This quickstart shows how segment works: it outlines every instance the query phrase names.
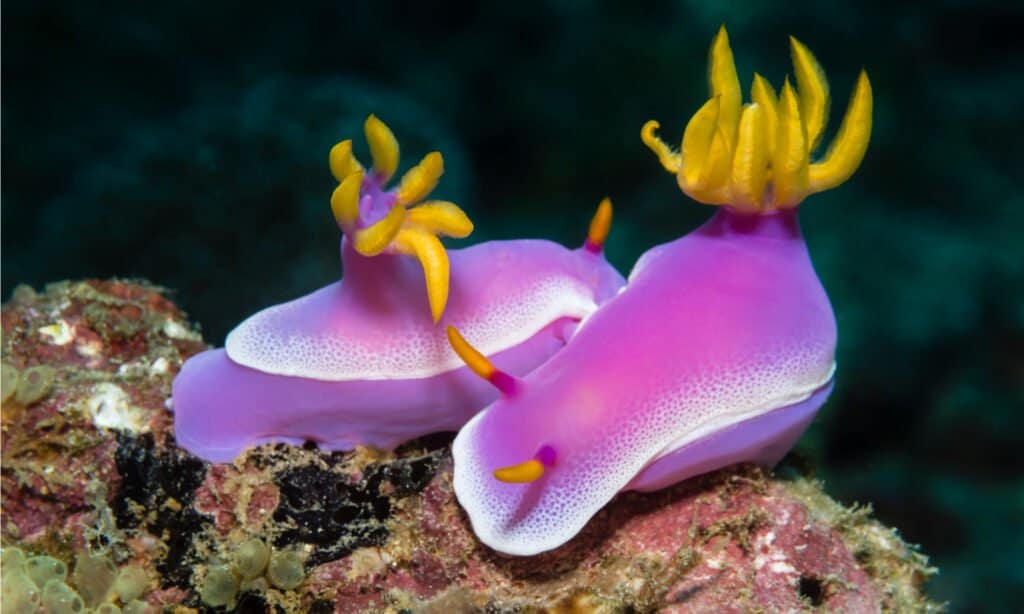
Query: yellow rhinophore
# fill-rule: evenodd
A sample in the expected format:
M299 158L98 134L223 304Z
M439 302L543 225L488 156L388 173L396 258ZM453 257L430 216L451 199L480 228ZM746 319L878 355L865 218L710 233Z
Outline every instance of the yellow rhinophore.
M744 105L727 33L723 25L713 41L709 56L710 99L694 114L685 129L679 151L675 151L657 136L659 122L649 121L641 128L641 140L654 152L665 169L676 176L680 188L693 199L706 204L725 205L744 211L759 212L795 207L808 195L835 187L851 176L863 159L870 138L872 119L872 90L866 72L861 71L841 126L825 156L820 161L810 162L810 156L823 137L830 103L829 88L824 72L811 52L795 38L790 38L796 88L786 79L778 95L765 78L755 73L751 91L751 103Z
M493 381L498 370L481 352L467 342L458 330L454 327L449 325L446 330L448 339L451 346L455 352L472 371L480 377L489 381Z
M447 201L423 201L437 185L444 169L443 156L438 152L429 153L403 176L397 188L384 192L383 187L396 171L399 163L399 144L388 126L371 114L365 122L364 129L373 162L371 171L366 171L353 154L351 139L335 144L329 154L329 163L332 174L339 182L330 199L331 209L336 221L352 242L354 249L364 256L373 256L386 252L412 255L418 259L424 271L430 309L434 322L438 321L443 313L449 293L449 259L438 235L463 238L472 232L473 224L459 206ZM373 223L363 224L364 205L368 212L377 211ZM390 207L384 216L380 218L379 209Z
M592 252L599 253L603 248L605 242L610 231L613 213L611 199L606 196L599 204L598 208L591 220L585 244L585 248Z
M544 475L544 465L538 460L532 459L522 463L494 470L493 475L497 480L508 483L529 483L537 480Z

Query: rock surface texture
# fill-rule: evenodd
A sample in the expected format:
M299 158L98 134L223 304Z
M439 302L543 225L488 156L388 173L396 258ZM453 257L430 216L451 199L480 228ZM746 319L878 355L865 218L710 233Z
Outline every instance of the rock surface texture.
M691 480L656 493L620 495L590 522L582 534L560 549L532 558L508 558L478 544L451 489L450 436L429 437L391 452L322 453L313 447L270 446L252 450L229 465L210 466L174 447L172 414L165 407L172 379L186 358L205 347L202 337L159 288L141 282L93 281L52 283L42 294L21 286L3 307L3 560L44 555L63 561L71 571L67 584L92 608L106 602L126 611L353 612L642 612L936 611L941 608L922 597L921 586L933 572L924 556L870 517L870 509L840 507L806 477L771 478L756 468L740 466ZM149 583L130 603L118 592L114 578L142 569ZM3 594L31 600L32 584L6 581Z

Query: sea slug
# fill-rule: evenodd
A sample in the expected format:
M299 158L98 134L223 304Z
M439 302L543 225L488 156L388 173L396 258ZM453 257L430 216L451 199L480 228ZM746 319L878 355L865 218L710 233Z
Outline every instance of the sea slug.
M634 266L626 288L586 320L563 350L523 379L502 372L450 327L450 343L477 373L500 387L502 397L467 423L454 440L454 490L481 542L505 554L530 555L555 548L569 540L620 490L656 490L686 478L742 461L773 466L795 443L832 390L837 328L831 305L815 273L797 221L797 207L806 195L835 187L850 176L863 159L870 133L873 95L866 74L861 72L845 117L829 151L813 164L808 158L823 134L829 98L824 74L806 46L791 38L796 88L786 80L778 97L765 79L755 74L750 104L741 105L741 90L724 27L712 43L709 62L711 97L690 120L677 153L656 138L656 122L645 124L640 136L691 199L720 207L711 219L693 233L647 251Z
M560 350L577 325L626 282L604 258L602 247L611 222L611 204L606 199L597 210L586 243L575 251L545 240L494 241L447 252L436 235L465 237L473 226L458 206L446 201L424 201L443 173L442 154L433 151L404 175L396 189L385 189L399 162L398 142L385 124L371 114L364 126L374 165L365 171L352 153L351 140L338 143L329 154L330 167L339 184L331 197L331 208L343 235L340 248L344 278L301 298L257 312L229 333L225 348L202 352L187 361L173 383L172 398L177 443L197 456L213 462L229 462L246 448L268 442L315 442L325 449L337 450L362 445L386 449L430 432L456 430L498 395L468 371L448 345L442 324L455 324L509 373L524 375Z

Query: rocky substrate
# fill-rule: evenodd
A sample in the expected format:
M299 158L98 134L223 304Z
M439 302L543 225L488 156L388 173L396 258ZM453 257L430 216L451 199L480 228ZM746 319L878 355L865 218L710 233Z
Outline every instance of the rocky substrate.
M174 446L172 414L165 408L172 381L185 358L207 347L199 334L161 288L139 282L92 280L51 284L42 292L19 286L2 310L2 460L4 601L37 609L45 598L99 612L534 612L628 612L935 611L940 608L923 597L920 587L935 572L922 554L870 517L869 507L843 507L830 499L816 482L792 469L770 477L754 467L738 466L649 494L627 493L616 498L568 545L534 558L507 558L476 541L451 489L450 435L425 438L388 453L362 449L349 453L323 453L313 447L267 446L252 450L229 465L208 465Z

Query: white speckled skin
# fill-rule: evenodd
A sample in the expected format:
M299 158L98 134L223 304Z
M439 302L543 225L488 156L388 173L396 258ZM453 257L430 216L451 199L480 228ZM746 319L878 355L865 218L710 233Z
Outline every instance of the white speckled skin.
M476 412L495 400L497 392L466 369L445 340L445 323L461 326L471 340L495 354L503 368L523 376L560 350L579 322L622 287L624 280L601 255L584 249L570 250L549 241L529 240L491 242L449 252L451 269L449 303L440 323L432 323L422 270L415 258L385 254L369 258L361 256L342 240L343 280L289 303L265 309L242 323L229 335L225 350L206 351L188 360L174 382L172 395L177 442L197 456L216 462L229 462L246 448L263 443L315 441L324 449L343 450L359 445L388 448L427 433L458 429Z
M244 321L228 335L225 346L229 357L238 364L268 373L334 381L424 378L461 367L462 363L451 349L443 332L447 323L456 326L482 351L495 354L522 342L561 317L579 320L596 310L597 304L621 285L621 277L599 256L581 249L573 251L551 242L538 240L488 242L460 250L450 250L451 281L448 305L440 323L435 325L430 318L421 270L416 260L403 256L382 255L366 259L343 245L344 279L304 297L262 310Z
M677 458L703 471L715 469L713 449L696 456L672 456L672 452L786 407L797 406L815 395L818 404L801 414L799 428L775 429L719 460L723 462L778 460L761 454L778 438L788 448L826 396L834 368L836 329L831 306L815 274L793 212L748 217L724 209L700 229L676 241L654 248L640 260L627 288L590 317L562 351L527 377L515 397L500 399L462 428L453 446L455 491L482 542L502 552L524 556L555 548L574 536L594 513L660 458ZM556 451L556 462L535 482L520 485L496 481L491 472L532 458L543 445ZM660 475L669 477L693 475L682 465Z

